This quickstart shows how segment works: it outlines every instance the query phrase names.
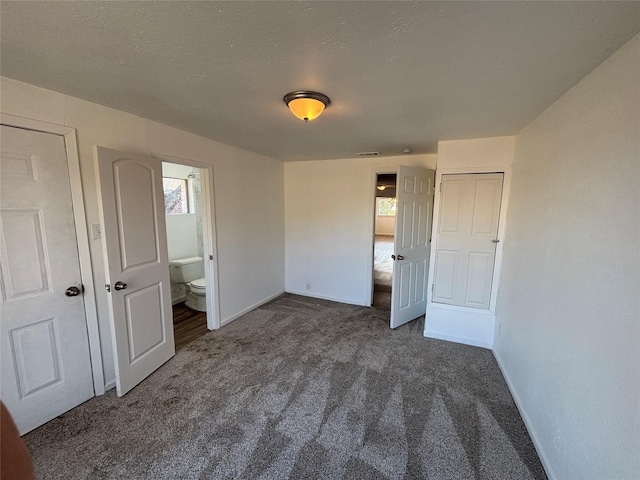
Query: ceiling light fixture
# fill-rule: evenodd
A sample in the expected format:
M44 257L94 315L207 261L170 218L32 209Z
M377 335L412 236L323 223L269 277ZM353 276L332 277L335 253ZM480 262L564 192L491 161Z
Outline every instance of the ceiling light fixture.
M317 92L300 90L288 93L282 99L296 117L307 122L318 117L330 103L330 99L326 95Z
M377 188L379 191L384 191L386 188L386 186L384 185L378 185Z

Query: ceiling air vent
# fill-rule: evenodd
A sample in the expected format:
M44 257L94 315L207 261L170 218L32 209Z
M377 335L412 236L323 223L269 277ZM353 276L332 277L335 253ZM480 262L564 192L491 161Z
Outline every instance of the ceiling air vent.
M368 152L361 152L357 153L358 156L365 157L376 157L381 155L379 151L372 151Z

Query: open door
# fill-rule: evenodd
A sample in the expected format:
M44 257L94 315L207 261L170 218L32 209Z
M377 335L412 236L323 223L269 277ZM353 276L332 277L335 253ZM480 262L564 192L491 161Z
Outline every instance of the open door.
M116 386L119 397L124 395L168 360L175 354L174 344L163 191L161 161L150 157L128 154L96 146L95 153L98 164L99 207L102 221L103 248L105 259L106 281L115 359Z
M390 326L396 328L426 313L427 293L426 289L428 276L434 192L435 171L419 167L399 166L396 187L397 206L394 255L391 315Z

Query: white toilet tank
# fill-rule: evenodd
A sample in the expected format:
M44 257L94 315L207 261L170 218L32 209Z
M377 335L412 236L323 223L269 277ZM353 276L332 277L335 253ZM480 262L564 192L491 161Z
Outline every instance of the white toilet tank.
M186 257L188 258L176 259L169 262L170 272L170 276L173 281L177 283L187 283L204 277L204 266L202 257Z

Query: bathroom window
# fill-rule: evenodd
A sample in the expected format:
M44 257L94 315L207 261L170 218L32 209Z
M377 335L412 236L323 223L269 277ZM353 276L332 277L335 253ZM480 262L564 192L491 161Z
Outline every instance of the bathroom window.
M396 210L397 202L396 198L377 198L377 216L396 216Z
M183 214L190 213L188 186L187 180L178 178L167 177L163 177L163 184L165 204L165 214Z

